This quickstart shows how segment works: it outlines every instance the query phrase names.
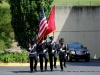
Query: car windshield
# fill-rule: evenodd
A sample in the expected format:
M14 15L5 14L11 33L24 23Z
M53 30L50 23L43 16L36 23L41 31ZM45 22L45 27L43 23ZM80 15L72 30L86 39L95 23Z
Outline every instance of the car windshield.
M67 48L72 48L79 49L83 48L83 45L81 44L74 43L66 45L69 47Z

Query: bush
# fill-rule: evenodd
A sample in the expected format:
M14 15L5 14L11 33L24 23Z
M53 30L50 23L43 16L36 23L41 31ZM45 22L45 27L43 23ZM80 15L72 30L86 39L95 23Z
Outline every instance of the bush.
M21 53L15 52L8 52L4 51L4 52L0 54L0 62L7 63L15 63L13 62L20 63L24 63L29 62L28 55L26 51L25 53L24 49Z
M28 53L24 50L20 53L16 52L9 52L5 51L1 53L0 54L0 62L7 63L15 63L13 62L20 63L28 63L29 61ZM57 54L57 61L59 61L59 56Z

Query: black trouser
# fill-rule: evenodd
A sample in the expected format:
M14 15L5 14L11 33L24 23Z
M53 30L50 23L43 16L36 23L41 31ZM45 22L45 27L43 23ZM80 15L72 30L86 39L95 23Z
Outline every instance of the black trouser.
M66 54L59 54L60 66L60 67L63 71L63 64L62 64L64 61L64 66L66 66Z
M38 68L37 67L38 59L37 55L32 56L34 57L29 57L30 59L30 70L33 71L33 60L35 60L34 69Z
M44 71L43 70L43 56L45 60L45 68L47 68L48 59L47 54L39 54L40 64L40 70Z
M53 57L54 59L54 66L56 66L56 59L57 61L56 53L52 54L53 53L49 53L49 57L50 65L50 69L53 70Z

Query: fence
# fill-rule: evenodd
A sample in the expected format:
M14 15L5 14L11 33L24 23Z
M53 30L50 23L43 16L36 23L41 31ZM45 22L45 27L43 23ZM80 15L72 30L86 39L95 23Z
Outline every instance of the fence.
M100 6L100 0L54 0L53 5L62 6Z

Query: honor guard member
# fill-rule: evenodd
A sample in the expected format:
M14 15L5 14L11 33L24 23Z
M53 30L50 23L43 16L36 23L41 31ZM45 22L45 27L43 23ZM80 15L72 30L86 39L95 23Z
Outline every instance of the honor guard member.
M60 64L61 71L63 71L63 66L62 62L64 62L64 66L66 69L66 49L67 51L66 46L64 43L64 39L62 37L59 41L58 48L58 52L59 56Z
M43 57L45 60L45 72L47 69L48 58L47 54L48 50L47 46L46 37L44 37L38 44L37 49L39 54L40 64L40 69L42 73L43 71Z
M35 39L33 37L30 41L30 42L29 46L27 50L29 53L30 65L30 72L33 72L33 67L36 72L37 70L37 64L38 60L37 53L36 49L37 45L35 42ZM33 59L35 61L34 68L33 65Z
M56 59L57 61L56 52L57 54L56 42L53 41L54 37L52 36L50 37L48 38L50 38L50 42L48 42L48 52L49 56L50 66L51 72L53 69L53 59L54 61L54 67L57 68L56 65Z

